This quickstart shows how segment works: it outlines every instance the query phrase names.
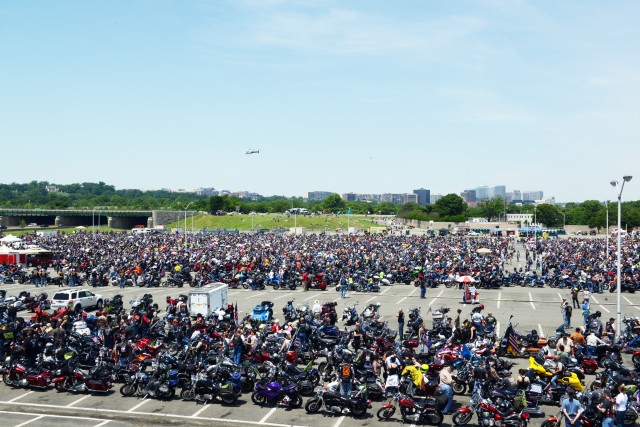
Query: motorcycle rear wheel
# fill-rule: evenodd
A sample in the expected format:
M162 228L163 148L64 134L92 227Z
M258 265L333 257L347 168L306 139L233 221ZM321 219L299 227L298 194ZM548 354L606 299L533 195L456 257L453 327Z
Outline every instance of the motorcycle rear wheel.
M468 424L472 417L472 413L464 413L457 411L453 414L452 420L454 425L464 425Z
M296 409L301 407L303 402L303 401L302 397L298 395L291 399L289 405L291 408L295 408Z
M308 413L315 413L319 411L321 407L322 403L319 398L311 398L313 399L309 399L305 405L305 411Z
M265 404L266 400L266 397L263 395L256 393L252 393L251 398L251 399L253 403L261 406Z
M444 417L443 413L439 411L436 411L432 413L428 415L427 414L428 423L434 425L439 425L443 422L444 418Z
M357 417L362 416L367 412L367 406L365 403L361 402L357 402L352 406L351 411L353 415Z
M395 407L389 408L385 408L383 407L378 410L376 414L379 420L389 420L395 413L396 409Z
M279 285L277 284L273 284L273 290L277 290L279 289Z
M233 404L237 401L238 397L235 393L224 393L220 395L220 398L223 404L225 404L229 405Z

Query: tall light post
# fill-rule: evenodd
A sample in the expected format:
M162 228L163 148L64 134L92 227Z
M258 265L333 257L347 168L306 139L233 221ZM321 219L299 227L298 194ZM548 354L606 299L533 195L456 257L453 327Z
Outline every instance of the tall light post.
M563 230L566 226L566 217L565 213L561 212L560 213L563 217Z
M184 210L185 214L184 219L184 232L186 236L187 226L187 210L189 207L193 202L191 202L187 204Z
M617 234L617 327L616 332L619 337L621 330L621 197L625 182L629 182L633 177L629 175L624 175L622 183L619 187L619 182L613 179L610 183L616 190L620 187L617 193L618 203Z
M92 212L92 235L95 234L95 209L93 209Z
M609 200L607 200L603 203L605 203L606 213L606 260L608 260L609 256L609 212L608 208Z
M534 244L533 259L536 260L537 240L537 205L534 205L534 230L533 228L534 234Z

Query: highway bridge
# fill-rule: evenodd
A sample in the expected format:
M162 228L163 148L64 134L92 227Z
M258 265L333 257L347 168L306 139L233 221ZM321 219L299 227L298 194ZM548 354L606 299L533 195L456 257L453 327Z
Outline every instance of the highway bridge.
M123 229L130 229L136 226L151 227L167 224L182 219L196 215L198 211L152 210L103 210L93 209L34 209L0 208L0 224L8 227L17 226L23 223L35 223L39 225L62 226L85 226L100 225Z

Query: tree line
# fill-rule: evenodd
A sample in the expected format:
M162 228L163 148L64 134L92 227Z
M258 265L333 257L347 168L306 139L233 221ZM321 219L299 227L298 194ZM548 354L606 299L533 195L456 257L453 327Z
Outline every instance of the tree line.
M102 182L95 183L51 184L45 181L34 181L24 184L0 184L0 207L58 209L132 209L149 210L153 209L182 210L186 208L214 213L221 211L247 213L282 213L292 208L306 208L309 212L397 215L403 218L430 221L464 222L471 217L480 217L492 221L504 220L505 214L534 213L534 205L512 205L499 198L479 202L475 207L469 207L460 196L453 194L445 195L432 205L418 205L414 203L396 204L385 202L345 201L337 194L332 194L322 201L280 196L261 197L256 200L249 200L227 195L209 197L185 192L178 193L162 190L117 189ZM564 206L541 204L535 207L536 221L550 227L561 227L565 224L586 225L592 228L605 228L607 213L605 203L595 200L588 200L581 203L569 203ZM630 228L640 226L640 201L622 202L622 226ZM608 204L610 226L617 224L617 202ZM56 191L48 191L54 186Z

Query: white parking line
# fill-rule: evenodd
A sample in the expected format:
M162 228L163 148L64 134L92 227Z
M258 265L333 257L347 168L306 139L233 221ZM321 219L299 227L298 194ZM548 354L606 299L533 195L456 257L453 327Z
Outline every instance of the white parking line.
M197 417L211 405L207 404L205 405L191 416L192 417Z
M111 421L112 420L107 420L103 421L95 426L93 427L101 427L105 425Z
M541 337L545 337L543 329L541 325L539 323L538 326L540 334Z
M531 305L534 310L536 309L536 308L533 302L532 294L533 293L529 292L529 300Z
M317 294L313 294L313 295L306 298L303 300L305 301L309 300L318 296L322 294L323 293L315 293Z
M392 288L390 287L392 286L390 286L386 287L382 292L381 290L380 294L384 294L385 293Z
M336 422L333 426L334 427L339 427L344 420L345 418L345 416L341 416Z
M496 323L495 336L498 337L501 335L499 334L500 328L500 322L498 322Z
M430 306L434 303L437 298L438 298L443 295L444 290L440 290L442 291L438 294L438 296L432 299L428 305Z
M592 293L591 298L596 304L599 304L599 302Z
M136 405L132 408L127 411L128 412L130 413L133 412L140 407L148 402L150 400L144 399L140 402L140 403Z
M90 397L91 397L91 395L87 395L65 406L67 407L71 407L77 404Z
M397 305L401 303L406 299L408 298L406 297L404 297L398 301L397 301L396 305L397 303Z
M415 288L410 292L409 296L411 296L415 294L415 292L416 292L421 288L417 287L413 287Z
M497 303L497 307L498 309L500 308L501 300L501 292L499 292L498 295Z
M32 419L17 425L14 427L21 427L25 425L29 424L35 421L39 420L45 416L46 415L41 415Z
M558 293L557 293L561 302L564 300L564 299L559 291Z
M270 416L275 412L277 408L272 408L259 422L260 424L265 423Z
M7 402L14 402L24 397L33 393L35 392L33 391L29 391L10 400Z
M622 297L628 302L628 303L633 305L633 303L625 296Z
M378 297L376 296L373 297L365 301L364 304L366 304L370 302L371 301L372 301Z

